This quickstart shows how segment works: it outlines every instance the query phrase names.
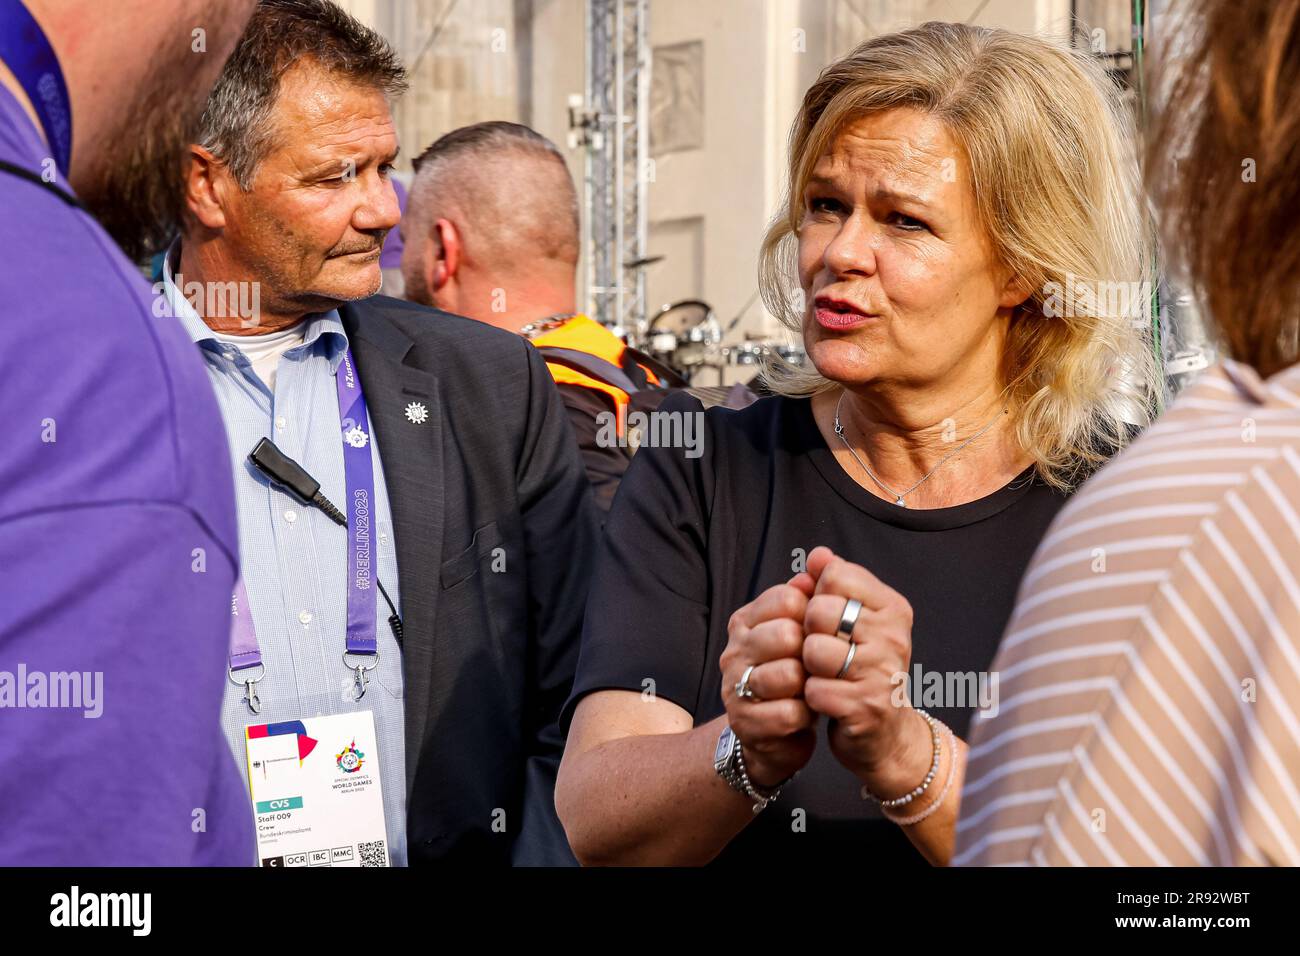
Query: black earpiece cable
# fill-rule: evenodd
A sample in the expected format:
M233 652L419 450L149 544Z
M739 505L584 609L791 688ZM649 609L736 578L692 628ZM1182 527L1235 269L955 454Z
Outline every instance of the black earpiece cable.
M249 459L255 467L273 483L286 490L304 504L318 508L337 524L346 527L348 523L344 514L321 492L319 483L298 463L286 455L268 438L261 438L249 455ZM400 649L403 639L403 625L394 605L376 573L375 581L391 613L388 622Z

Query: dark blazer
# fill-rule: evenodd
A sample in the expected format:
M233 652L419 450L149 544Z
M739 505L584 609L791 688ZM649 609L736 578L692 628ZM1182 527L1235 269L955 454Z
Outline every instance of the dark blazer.
M572 684L599 523L572 432L545 362L524 339L481 323L381 295L340 307L380 450L393 520L404 627L405 737L409 863L550 864L574 862L554 810L554 781L564 742L556 720Z

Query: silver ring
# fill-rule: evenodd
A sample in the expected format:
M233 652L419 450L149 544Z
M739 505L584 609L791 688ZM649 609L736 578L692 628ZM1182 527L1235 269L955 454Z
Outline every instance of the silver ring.
M853 631L863 606L861 602L855 599L848 599L836 631L836 636L843 637L851 642Z
M757 699L752 689L749 685L749 678L757 665L749 665L742 674L741 680L735 686L735 691L738 697L744 699Z
M841 679L845 678L855 656L857 643L850 641L849 648L845 661L837 674L835 679Z

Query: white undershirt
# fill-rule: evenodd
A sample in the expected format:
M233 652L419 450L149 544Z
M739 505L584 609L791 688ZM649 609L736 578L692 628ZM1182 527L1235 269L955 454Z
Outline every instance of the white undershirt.
M239 348L249 360L255 372L274 393L276 371L280 357L288 350L304 342L307 321L305 317L296 324L281 331L254 335L235 335L213 332L214 337L221 343Z

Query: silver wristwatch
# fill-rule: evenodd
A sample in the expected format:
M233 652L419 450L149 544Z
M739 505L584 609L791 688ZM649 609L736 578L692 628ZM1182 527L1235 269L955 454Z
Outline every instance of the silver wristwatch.
M766 788L755 785L749 778L744 762L741 743L729 726L725 726L718 740L714 757L714 767L719 776L733 789L753 800L752 811L757 814L778 797L783 786L789 782L790 777L773 788Z

